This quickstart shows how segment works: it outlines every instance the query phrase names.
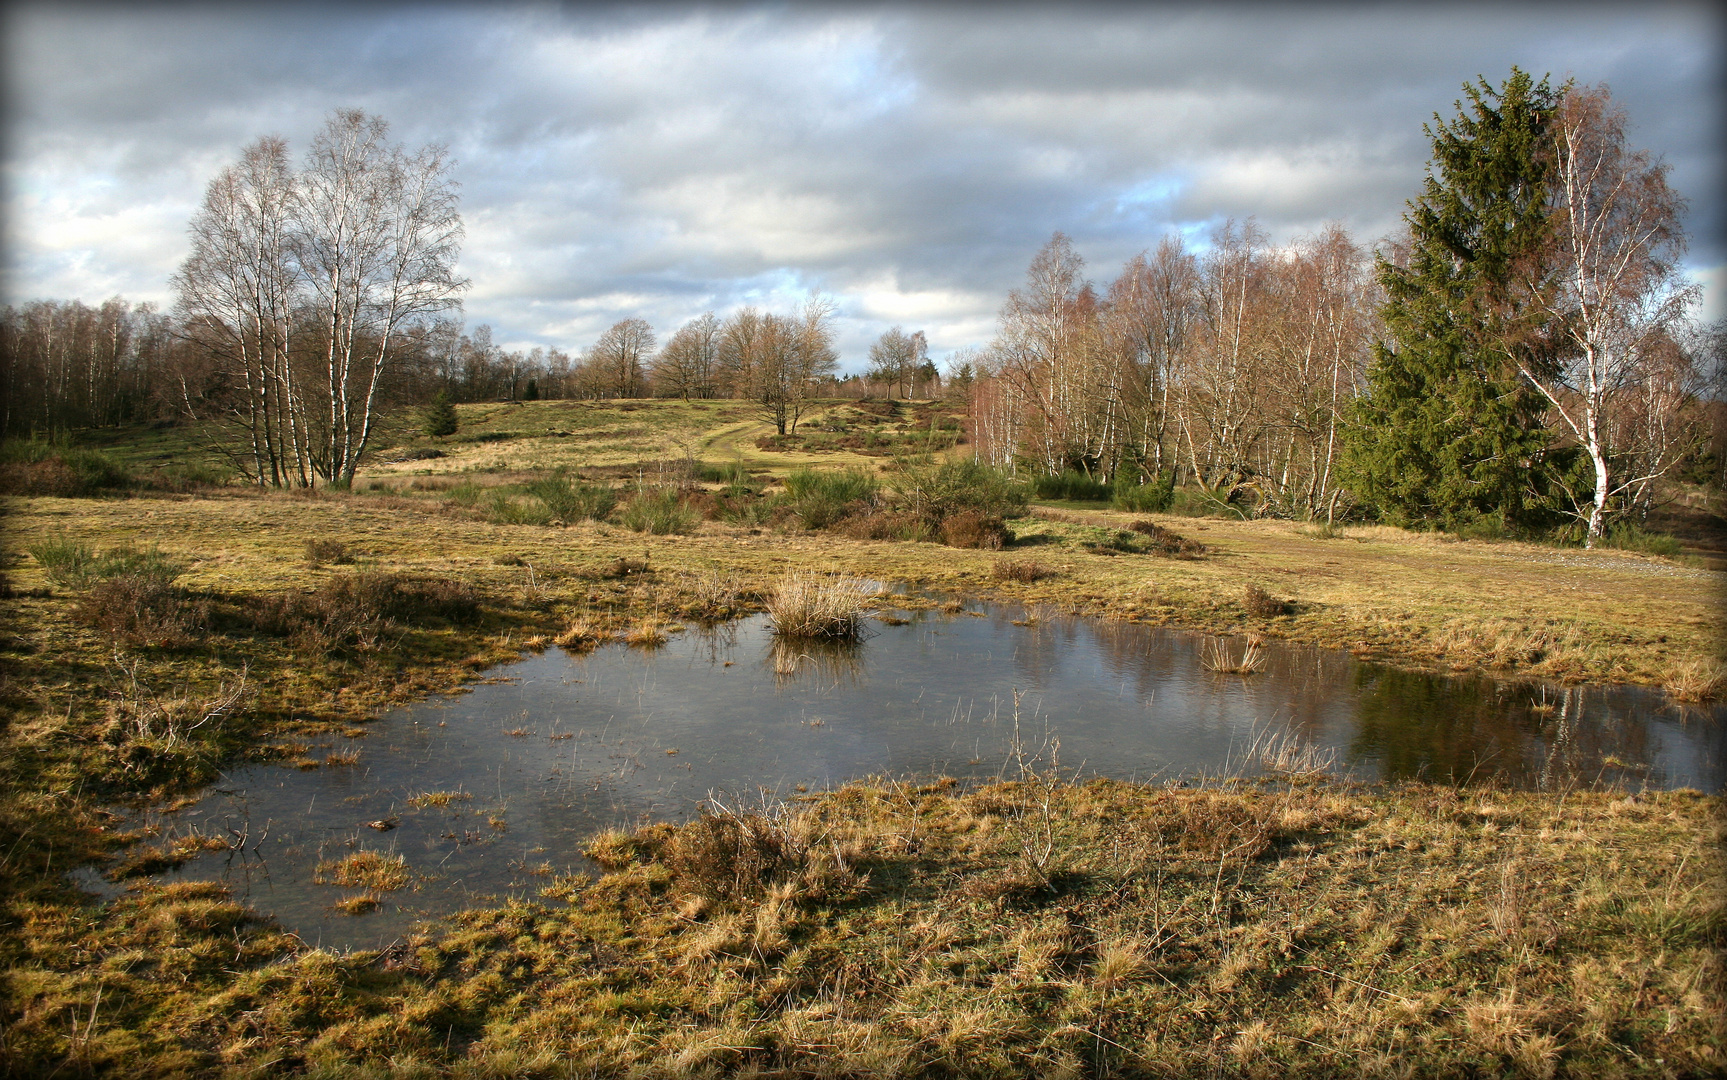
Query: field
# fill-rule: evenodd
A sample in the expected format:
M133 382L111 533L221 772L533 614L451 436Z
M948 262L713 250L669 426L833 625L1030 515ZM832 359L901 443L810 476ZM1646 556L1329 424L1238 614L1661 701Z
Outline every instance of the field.
M594 852L614 870L594 885L565 879L538 903L470 913L388 953L339 956L306 947L206 886L143 887L105 909L86 905L60 871L112 861L149 837L116 835L104 806L181 797L234 759L302 760L307 743L559 638L581 648L613 636L756 608L786 573L837 568L917 593L959 593L1220 633L1261 633L1421 668L1644 683L1694 698L1720 686L1724 575L1693 560L1289 522L1124 514L1100 504L1032 503L1001 551L805 530L772 497L799 467L865 469L887 489L964 452L940 407L838 403L815 412L788 444L737 402L545 403L463 406L461 432L433 442L401 422L351 492L277 493L226 487L91 498L6 498L3 755L0 1073L199 1076L267 1067L395 1075L589 1075L596 1069L785 1075L1304 1074L1706 1075L1722 1067L1722 808L1718 796L1576 791L1560 797L1415 786L1372 790L1311 781L1147 789L1034 776L981 792L865 783L789 806L598 838ZM534 485L552 477L619 489L627 506L606 521L555 518ZM115 441L111 450L140 470L187 453L174 429ZM644 504L675 485L716 514L662 506L673 533L655 533ZM1171 533L1204 549L1160 554Z

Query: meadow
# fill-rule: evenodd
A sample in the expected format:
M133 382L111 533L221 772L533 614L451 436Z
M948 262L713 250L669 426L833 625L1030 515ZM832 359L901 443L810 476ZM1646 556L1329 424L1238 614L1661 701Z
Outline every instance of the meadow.
M144 875L157 839L118 827L110 807L174 803L237 761L322 765L309 747L394 705L456 688L529 649L594 647L764 608L790 575L844 572L926 594L962 594L1220 634L1260 634L1418 668L1650 684L1683 701L1720 692L1724 576L1694 558L1261 519L1191 499L1165 514L1012 490L965 471L963 435L938 403L831 402L783 441L746 404L642 401L463 405L459 433L434 441L401 416L351 491L270 492L164 477L192 453L182 429L130 433L101 448L130 477L82 494L53 493L46 465L13 465L5 510L0 917L0 1070L19 1075L205 1075L298 1069L312 1075L1170 1075L1708 1075L1723 1067L1723 816L1718 794L1365 787L1291 771L1274 780L1147 787L1032 773L983 789L866 780L832 792L596 837L589 850L608 875L557 880L538 901L467 913L384 952L337 954L310 948L209 885L139 883L121 900L95 906L63 877L73 866Z

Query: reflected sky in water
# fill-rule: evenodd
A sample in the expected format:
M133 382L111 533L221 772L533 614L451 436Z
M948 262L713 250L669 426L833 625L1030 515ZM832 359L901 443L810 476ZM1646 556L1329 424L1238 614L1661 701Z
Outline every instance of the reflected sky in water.
M1720 791L1727 784L1724 710L1677 709L1658 693L1637 688L1564 688L1471 677L1437 678L1358 662L1345 653L1267 643L1265 670L1249 677L1213 673L1204 665L1205 638L1171 630L994 608L963 613L905 612L905 625L878 625L865 643L841 648L778 643L761 617L680 634L658 651L609 647L582 657L551 650L494 672L503 680L387 714L360 740L335 739L314 753L358 749L358 764L308 770L261 765L230 772L193 807L153 818L169 836L194 829L245 843L201 857L168 877L226 880L240 896L316 945L375 947L405 932L415 919L510 895L532 895L557 873L592 872L579 850L599 828L690 815L705 797L751 804L864 776L992 778L1031 768L1144 780L1262 771L1257 745L1286 740L1336 758L1333 771L1366 780L1408 777L1553 789L1604 782ZM315 864L358 848L400 853L415 871L415 883L366 916L342 916L330 906L353 891L312 882ZM442 806L415 797L453 792Z

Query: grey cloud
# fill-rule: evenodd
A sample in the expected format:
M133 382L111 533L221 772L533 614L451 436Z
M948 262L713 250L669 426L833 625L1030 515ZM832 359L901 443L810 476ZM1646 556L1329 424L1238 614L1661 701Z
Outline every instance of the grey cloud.
M1365 242L1391 229L1419 182L1428 149L1419 127L1478 73L1498 81L1512 65L1610 83L1635 120L1638 141L1665 154L1677 185L1693 194L1694 259L1703 266L1722 262L1717 209L1702 196L1720 179L1715 97L1720 75L1714 16L1703 8L1310 8L886 9L462 7L430 6L11 10L5 47L12 113L6 175L9 217L30 204L45 220L10 224L8 292L62 295L114 287L160 292L183 247L183 225L210 174L259 133L282 133L300 150L331 107L356 105L386 116L402 141L448 143L457 159L469 235L463 269L475 282L468 319L493 324L501 341L581 347L614 319L640 314L665 333L702 310L750 301L791 303L798 289L820 286L839 296L849 356L902 313L918 314L944 349L975 340L1050 231L1071 233L1100 279L1168 229L1254 215L1280 240L1340 218ZM77 245L132 200L139 234L126 244ZM70 183L85 196L31 204L34 189Z

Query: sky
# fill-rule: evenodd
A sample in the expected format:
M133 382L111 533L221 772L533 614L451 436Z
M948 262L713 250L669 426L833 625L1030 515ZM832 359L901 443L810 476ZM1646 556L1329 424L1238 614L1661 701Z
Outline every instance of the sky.
M989 342L1003 301L1052 232L1068 234L1099 285L1172 230L1199 247L1224 220L1253 218L1280 244L1338 220L1364 245L1392 235L1421 184L1430 147L1422 128L1437 112L1449 119L1466 80L1502 82L1512 67L1609 87L1630 118L1630 142L1669 164L1671 184L1689 198L1687 271L1706 289L1704 317L1727 315L1722 179L1723 21L1712 5L1638 4L1018 6L398 4L12 5L0 13L0 198L4 209L0 296L13 303L40 298L174 303L168 280L188 252L186 228L212 178L260 135L283 136L297 158L334 108L358 108L382 117L406 147L446 144L460 185L467 326L487 323L505 348L556 347L575 354L618 319L644 317L663 340L688 318L749 304L788 313L814 290L834 300L843 370L861 370L871 341L892 324L926 332L934 357Z

